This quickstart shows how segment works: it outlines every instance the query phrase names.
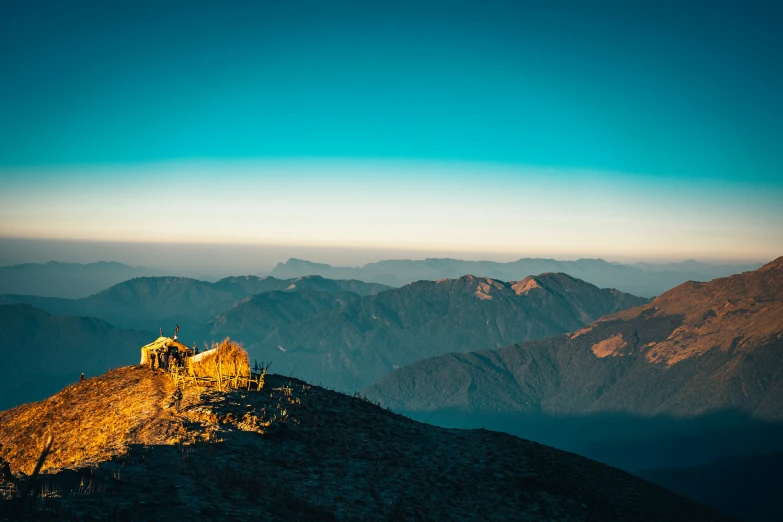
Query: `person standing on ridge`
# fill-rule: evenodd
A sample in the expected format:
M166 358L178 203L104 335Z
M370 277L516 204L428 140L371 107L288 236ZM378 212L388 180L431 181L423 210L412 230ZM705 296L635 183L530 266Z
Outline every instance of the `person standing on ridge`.
M172 397L177 412L179 413L181 404L182 394L181 390L178 386L174 392L173 391Z
M84 381L85 379L83 371L80 375L80 383Z

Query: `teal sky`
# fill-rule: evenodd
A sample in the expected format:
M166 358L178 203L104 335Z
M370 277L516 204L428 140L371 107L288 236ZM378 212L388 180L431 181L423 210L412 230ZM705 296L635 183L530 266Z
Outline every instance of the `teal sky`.
M598 218L608 237L561 251L579 253L621 252L628 241L622 233L613 243L610 224L655 228L655 249L663 256L763 257L782 250L783 142L783 31L783 4L778 2L573 1L369 2L3 2L0 10L0 201L6 207L0 236L154 240L161 231L115 221L99 203L110 193L120 208L139 203L121 199L120 192L141 197L151 181L188 194L192 205L211 206L212 182L220 175L227 196L240 199L248 186L264 205L265 187L274 186L281 215L288 216L286 202L332 200L319 216L306 215L296 235L257 209L242 227L223 220L208 235L183 223L162 234L193 242L225 236L233 241L313 242L316 235L305 233L311 220L344 228L344 222L327 218L355 201L342 198L347 193L408 211L385 243L368 229L326 241L360 246L456 248L455 240L464 221L444 222L414 245L405 243L430 207L488 226L482 219L471 220L471 202L495 196L502 211L490 242L460 240L459 248L523 253L532 246L511 235L524 222L541 253L552 246L539 238L575 230ZM539 228L516 211L534 196L518 193L537 186L533 208L561 210L562 228ZM688 249L700 232L682 233L712 226L711 243ZM93 215L79 206L73 192L95 203ZM396 214L392 209L377 225L387 234ZM625 210L602 214L610 199ZM98 220L107 225L98 232L85 225ZM603 205L577 204L588 195ZM440 201L442 192L453 192L452 203ZM35 214L44 203L56 210Z

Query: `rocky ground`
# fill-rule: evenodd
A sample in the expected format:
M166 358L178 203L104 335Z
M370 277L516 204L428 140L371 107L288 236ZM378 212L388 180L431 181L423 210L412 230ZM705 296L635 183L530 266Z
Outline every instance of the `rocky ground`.
M0 413L0 455L15 473L12 479L4 481L7 500L0 502L0 519L77 520L252 520L634 520L725 520L720 514L621 471L590 460L508 435L484 430L447 430L412 421L364 400L277 375L268 375L265 390L220 392L193 388L185 389L181 413L171 407L172 383L163 375L141 367L127 367L67 388L44 402L25 405ZM35 489L38 493L27 516L19 495L40 451L41 440L48 431L54 435L54 448Z

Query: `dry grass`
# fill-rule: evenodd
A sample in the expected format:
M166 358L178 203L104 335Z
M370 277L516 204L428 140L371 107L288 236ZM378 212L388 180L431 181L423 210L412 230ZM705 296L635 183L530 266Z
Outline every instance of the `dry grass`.
M60 468L85 466L123 452L128 444L137 443L148 444L160 442L167 435L155 432L156 419L160 417L171 387L170 381L160 373L154 373L143 367L137 366L113 370L102 376L69 386L47 400L28 404L0 413L0 443L3 449L3 457L10 462L13 468L28 473L32 471L46 435L50 430L54 438L53 448L44 465L44 470Z
M194 376L218 379L219 376L223 378L227 376L246 378L250 377L250 363L249 356L243 345L226 338L222 342L218 343L213 342L212 349L203 356L199 361L190 363L190 370Z

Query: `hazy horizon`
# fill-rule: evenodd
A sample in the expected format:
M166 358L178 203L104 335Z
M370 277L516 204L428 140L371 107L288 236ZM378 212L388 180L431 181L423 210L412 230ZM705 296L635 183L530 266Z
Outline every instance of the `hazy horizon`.
M567 261L590 258L599 258L609 262L628 264L639 262L660 263L676 263L689 260L689 258L666 258L656 257L644 258L570 255L556 256L520 252L516 254L473 252L330 248L282 245L200 244L186 244L150 243L20 239L0 237L0 267L29 263L45 263L51 261L69 263L119 262L130 266L151 268L191 277L218 278L233 275L262 275L268 273L277 264L293 258L335 266L356 267L383 260L400 259L420 260L430 258L449 258L470 261L510 262L525 258L540 258ZM717 258L711 259L694 259L700 262L716 265L767 263L772 259Z
M292 256L345 265L396 257L560 258L597 257L613 260L769 260L783 252L782 110L783 70L775 50L782 47L779 5L718 3L707 11L695 4L639 4L609 0L597 10L582 2L451 2L448 10L427 2L303 4L253 3L230 8L196 0L188 6L84 2L77 7L55 2L5 4L0 12L0 41L12 51L0 55L0 238L117 243L122 255L105 250L86 257L74 251L69 259L125 259L142 265L149 256L174 261L161 245L177 245L204 258L203 266L226 266L220 255L192 245L221 244L224 256L245 255L234 266L268 266ZM121 246L144 243L144 255ZM5 258L23 258L19 252L0 252Z

